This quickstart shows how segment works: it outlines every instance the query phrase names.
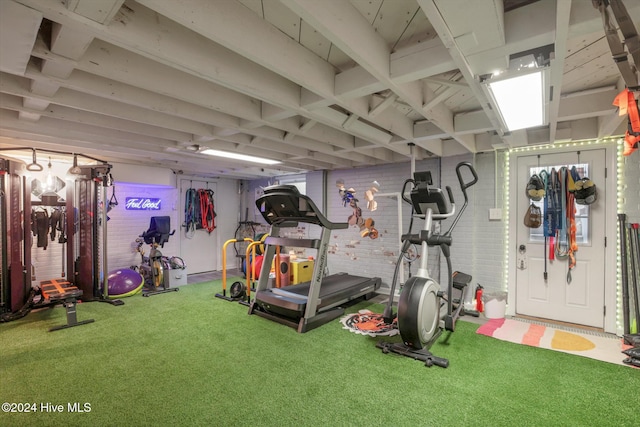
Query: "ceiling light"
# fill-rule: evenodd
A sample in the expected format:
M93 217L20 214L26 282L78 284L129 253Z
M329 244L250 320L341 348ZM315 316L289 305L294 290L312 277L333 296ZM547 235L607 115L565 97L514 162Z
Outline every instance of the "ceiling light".
M273 165L281 163L280 161L264 158L242 154L223 151L211 149L206 149L200 152L207 155L208 155L221 157L252 162L270 165Z
M47 176L46 174L45 189L47 191L54 191L55 189L55 179L52 173L52 168L51 157L49 157L48 167Z
M483 81L484 86L508 131L540 126L548 124L547 97L548 90L546 86L548 79L546 75L547 69L537 69L516 74L507 73L499 78L494 78Z

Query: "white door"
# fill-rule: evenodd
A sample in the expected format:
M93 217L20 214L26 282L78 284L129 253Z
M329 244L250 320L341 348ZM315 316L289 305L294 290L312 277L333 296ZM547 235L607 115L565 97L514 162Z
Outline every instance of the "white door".
M604 324L605 227L606 215L604 191L605 185L605 148L586 151L556 154L544 154L519 157L517 162L518 190L513 197L517 198L518 227L515 251L516 265L516 313L536 317L602 328ZM569 261L564 259L549 260L549 242L545 243L542 227L535 229L527 228L523 222L526 210L531 202L526 195L525 189L531 173L541 168L551 171L553 167L574 166L585 170L585 174L595 183L598 190L598 200L592 205L577 205L576 221L578 250L575 254L576 264L568 281ZM547 277L545 281L545 258Z
M180 212L180 233L181 251L182 257L187 266L187 270L189 274L207 272L216 270L218 263L218 255L221 249L218 246L218 232L217 228L210 233L204 229L199 229L194 232L187 232L184 226L186 220L185 215L185 197L188 189L192 188L197 189L209 189L214 191L214 202L216 199L216 184L198 180L185 180L180 181L180 198L181 204L179 208Z

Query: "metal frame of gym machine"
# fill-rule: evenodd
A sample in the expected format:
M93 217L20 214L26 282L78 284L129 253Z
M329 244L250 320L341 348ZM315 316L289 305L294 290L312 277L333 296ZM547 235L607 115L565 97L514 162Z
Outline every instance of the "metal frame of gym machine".
M106 215L107 205L106 188L111 185L110 176L111 165L104 162L100 165L80 166L81 172L76 179L74 186L68 186L66 199L67 213L67 230L74 230L68 235L78 239L69 238L67 244L67 266L69 275L83 292L86 300L96 300L117 305L124 304L121 300L108 300L107 263L107 219ZM74 227L76 220L74 206L78 208L78 226L76 234ZM99 209L99 200L100 196L103 203L103 209ZM101 240L99 234L101 228L102 232ZM100 281L101 276L103 280L102 287ZM77 245L78 251L74 251ZM100 242L102 247L100 251Z
M99 209L99 195L102 191L102 200L106 202L106 187L110 185L110 165L103 161L83 155L83 156L101 163L97 165L80 166L81 173L76 177L73 185L66 185L66 200L59 204L66 207L66 223L67 231L66 254L67 276L72 283L83 292L82 301L104 301L118 306L124 303L120 300L109 300L106 269L107 263L107 249L106 204L104 209ZM30 227L26 226L23 220L31 210L33 204L31 200L31 184L23 170L24 162L0 156L0 257L2 261L2 267L0 271L0 313L17 313L26 303L31 290L31 255L32 237ZM102 228L102 249L100 253L100 223L105 224ZM69 155L75 154L48 150L41 151ZM6 150L32 149L21 147L17 147ZM100 291L100 281L101 273L104 280ZM76 207L79 214L76 220Z
M23 165L22 163L5 158L0 158L0 221L1 227L0 248L2 263L2 269L0 275L0 313L18 311L25 303L30 290L31 245L22 243L31 241L30 231L28 227L23 227L22 214L31 210L30 186L21 170Z

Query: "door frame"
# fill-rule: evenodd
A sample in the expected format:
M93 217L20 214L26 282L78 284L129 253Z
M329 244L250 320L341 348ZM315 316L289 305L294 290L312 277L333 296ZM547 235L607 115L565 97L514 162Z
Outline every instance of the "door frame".
M604 315L604 332L621 335L622 331L618 325L618 302L619 284L617 278L618 269L617 264L618 244L617 215L618 161L618 154L619 138L614 139L562 144L515 148L510 150L505 158L508 163L508 179L505 186L507 192L506 203L508 211L508 235L514 238L506 238L506 255L508 259L507 285L508 299L507 315L515 316L517 286L515 282L516 274L516 256L518 244L516 240L518 222L525 213L517 213L517 203L509 204L509 196L517 197L523 194L523 189L517 188L517 161L518 157L539 154L559 154L605 148L606 183L598 186L598 201L605 204L605 236L606 240L604 274L605 281L604 292L604 302L606 309ZM509 209L510 204L514 209Z

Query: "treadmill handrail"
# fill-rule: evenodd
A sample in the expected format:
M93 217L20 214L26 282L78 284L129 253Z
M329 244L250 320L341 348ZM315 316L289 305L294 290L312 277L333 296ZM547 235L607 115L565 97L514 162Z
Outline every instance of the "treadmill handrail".
M268 245L282 246L291 247L303 248L318 249L321 243L319 239L300 239L294 238L272 237L270 236L265 239L265 243Z
M265 188L263 195L256 200L256 205L265 220L271 225L277 225L285 227L296 222L315 224L331 230L343 229L347 229L349 225L347 222L334 222L330 221L322 214L320 210L308 196L301 194L294 187L286 185L278 185Z

